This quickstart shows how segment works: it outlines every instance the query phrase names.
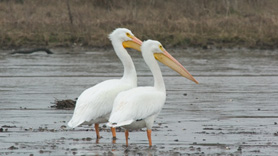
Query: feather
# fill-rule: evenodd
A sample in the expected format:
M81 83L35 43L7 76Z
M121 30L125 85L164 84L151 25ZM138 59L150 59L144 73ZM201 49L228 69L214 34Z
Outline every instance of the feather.
M131 124L134 120L125 120L127 121L123 121L118 123L110 123L112 122L107 123L107 126L115 128L116 127L121 127L122 126Z

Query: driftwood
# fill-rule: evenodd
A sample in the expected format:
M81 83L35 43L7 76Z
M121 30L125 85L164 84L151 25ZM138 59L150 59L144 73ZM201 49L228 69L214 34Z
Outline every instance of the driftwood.
M9 53L12 54L30 54L35 52L44 51L48 54L53 54L53 52L46 48L35 48L37 49L25 50L19 50Z

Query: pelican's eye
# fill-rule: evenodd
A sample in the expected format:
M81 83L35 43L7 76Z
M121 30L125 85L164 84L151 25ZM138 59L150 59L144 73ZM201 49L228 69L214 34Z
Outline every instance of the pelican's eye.
M132 38L132 35L130 33L126 33L126 35L130 38Z
M161 46L160 44L159 47L162 51L164 51L163 48L162 44Z

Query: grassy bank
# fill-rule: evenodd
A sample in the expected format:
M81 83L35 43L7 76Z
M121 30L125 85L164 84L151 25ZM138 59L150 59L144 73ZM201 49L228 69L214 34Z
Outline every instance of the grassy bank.
M206 48L211 46L220 47L278 48L278 0L272 0L265 1L257 0L217 0L213 1L203 0L135 0L131 1L125 0L65 0L61 1L51 0L0 0L0 48L29 47L45 46L49 47L78 45L83 46L104 47L112 45L106 36L117 27L125 27L130 29L139 38L143 40L151 38L161 41L167 47L201 47Z

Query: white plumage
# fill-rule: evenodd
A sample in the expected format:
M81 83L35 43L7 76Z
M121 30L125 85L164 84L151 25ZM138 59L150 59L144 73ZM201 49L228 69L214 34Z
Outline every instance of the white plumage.
M109 122L112 123L112 127L123 126L122 122L124 122L128 121L130 122L126 122L129 124L137 120L145 119L151 116L159 113L165 102L166 96L166 92L164 91L157 90L156 88L152 87L139 87L127 91L121 92L117 97L114 102L114 107L110 117ZM149 123L148 125L149 130L152 126L152 123ZM117 125L113 125L113 123L117 123Z
M136 84L132 83L127 83L121 79L112 79L114 80L109 80L102 82L98 84L93 87L86 89L78 98L77 102L72 119L69 121L68 126L72 127L73 128L85 122L96 123L102 123L106 122L109 117L111 111L113 106L113 102L118 93L122 91L130 89L136 87Z
M152 146L151 137L151 129L153 125L155 119L161 110L165 102L166 98L166 91L161 71L157 62L155 58L167 65L171 68L183 74L184 76L197 83L197 82L182 65L169 54L162 46L158 41L149 40L142 43L141 49L143 57L146 63L149 67L153 75L154 79L154 87L139 87L124 91L118 94L114 102L113 109L107 125L111 127L118 127L122 126L127 130L125 131L126 137L126 144L128 147L128 129L135 129L147 127L147 133L149 141L149 145Z
M96 131L97 135L97 138L99 138L98 124L107 122L113 106L113 102L118 93L133 88L137 86L137 78L136 71L134 65L130 56L124 48L133 48L139 51L142 42L134 36L130 30L123 28L118 28L112 32L109 36L115 51L117 55L123 64L124 66L124 73L122 78L120 79L107 80L85 90L78 98L74 112L72 118L68 123L68 126L73 128L78 126L81 124L86 123L95 124ZM116 138L115 129L111 129L114 137Z

